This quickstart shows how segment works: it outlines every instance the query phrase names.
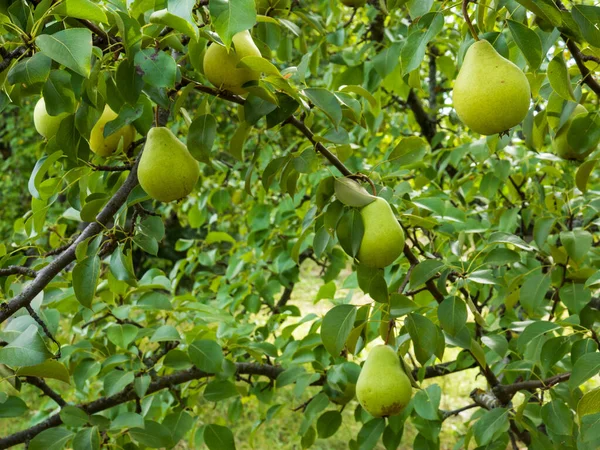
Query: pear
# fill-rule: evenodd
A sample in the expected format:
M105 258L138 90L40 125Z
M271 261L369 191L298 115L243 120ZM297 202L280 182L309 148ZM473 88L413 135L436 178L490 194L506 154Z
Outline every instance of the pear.
M587 149L576 149L569 145L567 137L569 130L574 119L576 116L587 114L587 110L582 104L577 104L577 105L567 120L560 128L553 139L552 144L555 151L558 156L564 159L570 160L583 161L595 148Z
M263 15L267 15L271 14L275 12L289 10L291 4L291 0L256 0L256 9L258 14Z
M142 155L138 166L138 178L141 186L148 195L157 200L164 202L168 202L184 198L194 189L199 177L199 164L189 152L186 146L166 127L155 127L149 131Z
M112 134L105 138L103 134L107 123L117 118L118 114L113 111L107 103L101 116L92 129L89 142L91 150L99 156L108 157L117 149L121 138L123 138L123 149L127 149L133 141L135 136L135 128L131 125L125 125Z
M404 233L395 216L388 202L381 197L377 197L374 201L361 209L361 216L363 221L364 233L357 257L360 263L370 267L379 268L383 268L395 261L403 251L405 240Z
M341 3L346 6L351 7L357 8L358 7L364 6L366 2L366 0L341 0Z
M43 97L41 97L36 104L34 111L34 125L39 134L48 139L49 139L56 135L60 124L64 117L70 115L66 112L62 113L56 116L51 116L47 111L45 105L45 101Z
M233 47L228 50L223 46L215 43L209 46L205 53L203 64L204 73L208 80L216 87L230 91L236 94L243 94L247 91L241 87L249 81L258 80L260 73L249 69L235 67L243 57L251 56L260 57L261 53L254 43L248 30L235 34L232 39L233 43Z
M506 131L520 123L525 117L529 109L531 92L529 83L524 73L513 63L499 55L488 41L480 40L471 45L465 56L463 64L455 81L453 92L454 107L461 120L472 130L483 135L491 135Z
M400 413L410 401L412 394L411 383L401 367L397 353L387 345L378 345L371 350L361 370L356 387L357 398L362 407L374 417L391 416Z

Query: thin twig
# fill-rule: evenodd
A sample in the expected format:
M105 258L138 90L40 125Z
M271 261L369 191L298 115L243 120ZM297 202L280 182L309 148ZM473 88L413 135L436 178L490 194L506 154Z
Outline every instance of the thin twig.
M46 395L56 402L61 408L67 405L67 403L58 393L48 386L46 382L41 378L30 376L25 377L25 382L32 385L37 387L39 389Z
M469 16L467 7L470 2L470 0L462 0L462 11L463 17L467 24L469 28L471 34L473 38L477 41L479 41L479 36L478 38L477 32L474 27Z
M61 356L61 345L54 337L45 323L38 315L33 309L29 303L25 307L31 317L40 325L46 336L56 344L58 348L58 352L54 357L58 360Z
M0 277L16 274L24 275L30 277L34 278L38 275L36 271L27 267L11 265L7 267L0 270Z

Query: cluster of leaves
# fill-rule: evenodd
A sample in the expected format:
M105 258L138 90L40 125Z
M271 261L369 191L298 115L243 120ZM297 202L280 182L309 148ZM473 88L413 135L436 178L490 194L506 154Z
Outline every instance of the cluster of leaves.
M532 448L598 449L598 390L585 391L600 371L598 325L600 321L599 178L594 169L596 151L583 163L564 161L552 153L552 138L579 102L590 112L574 121L567 140L573 147L594 148L600 139L599 96L600 8L587 4L521 0L476 3L474 18L480 34L525 71L532 87L533 103L525 122L505 135L481 138L463 127L451 107L451 86L471 40L457 5L444 1L377 1L353 11L334 1L321 0L257 16L253 0L94 2L88 0L18 1L1 4L0 110L6 117L11 103L23 106L43 95L50 115L68 113L32 170L27 186L32 210L8 225L15 232L0 248L0 345L0 417L17 417L38 409L29 429L0 438L1 448L29 441L29 448L99 448L103 442L128 448L172 448L182 439L213 450L235 449L234 428L243 411L242 397L253 396L269 407L257 427L285 409L274 393L287 388L299 399L308 391L312 397L302 405L298 439L304 448L333 435L342 424L341 410L348 403L362 428L349 448L399 447L407 419L418 429L413 448L439 448L443 420L462 411L440 411L441 389L436 384L419 391L401 416L374 419L347 396L368 343L380 338L410 357L415 382L475 367L484 375L490 391L474 391L468 409L475 408L457 442L465 448L501 449L520 441ZM186 140L190 152L202 163L201 180L192 195L177 204L153 204L136 182L136 147L121 150L104 160L89 151L90 131L106 104L119 113L104 135L132 123L142 138L153 125L166 125ZM367 177L396 210L408 238L403 257L384 270L372 270L354 261L364 229L356 209L343 206L334 196L334 177L353 175ZM243 98L207 85L201 60L207 44L231 46L233 34L250 28L263 57L246 57L238 64L263 74ZM321 269L318 300L334 304L324 317L304 313L293 301L302 263L311 260ZM228 405L227 421L209 424L202 419L207 402ZM37 388L51 399L41 404L26 404L22 392ZM371 300L357 305L352 294L360 290ZM30 109L21 107L24 122L31 133ZM5 187L21 197L26 187ZM449 348L459 356L445 364Z

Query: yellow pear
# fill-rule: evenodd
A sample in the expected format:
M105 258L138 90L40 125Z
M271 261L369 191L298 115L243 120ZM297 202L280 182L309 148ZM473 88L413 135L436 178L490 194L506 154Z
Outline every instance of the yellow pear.
M364 6L366 2L366 0L341 0L341 3L346 6L351 7L357 8L358 7Z
M157 200L164 202L168 202L184 198L194 189L199 177L199 164L189 152L186 146L166 127L155 127L149 131L142 155L138 166L138 178L141 186L148 195Z
M240 60L245 57L250 56L260 57L261 53L254 43L248 30L235 34L232 39L233 43L233 47L228 50L223 46L215 43L211 44L206 51L203 62L203 67L205 75L210 82L216 87L230 91L236 94L243 94L247 91L241 87L249 81L258 80L260 76L259 72L248 69L236 67Z
M409 402L412 396L412 390L411 383L401 367L397 353L387 345L378 345L371 350L366 361L363 366L356 387L356 393L358 401L365 410L374 417L391 416L400 413Z
M516 65L499 55L488 41L480 40L471 45L466 54L462 66L454 84L453 95L454 108L462 121L472 130L483 135L491 135L506 131L520 123L525 117L528 111L530 103L530 86L526 76Z
M568 137L568 133L574 118L578 116L587 114L587 110L582 104L577 104L577 105L567 120L560 128L553 139L552 144L555 151L558 156L564 159L570 160L583 161L595 148L587 149L576 149L569 145L567 137Z
M64 117L70 115L66 112L52 117L46 110L44 97L43 97L38 100L34 109L34 125L39 134L48 139L56 135L60 124Z
M395 261L403 251L405 240L404 233L393 212L388 202L381 197L377 197L374 201L361 209L361 216L363 221L364 233L357 257L360 263L370 267L381 268L385 267Z
M268 15L274 12L289 10L291 4L291 0L256 0L256 9L258 14L263 15Z
M133 141L135 136L135 128L131 125L125 125L112 134L105 138L103 134L107 123L117 118L118 114L113 111L107 104L101 116L92 129L89 142L91 150L99 156L108 157L117 149L121 138L123 138L123 149L126 151Z

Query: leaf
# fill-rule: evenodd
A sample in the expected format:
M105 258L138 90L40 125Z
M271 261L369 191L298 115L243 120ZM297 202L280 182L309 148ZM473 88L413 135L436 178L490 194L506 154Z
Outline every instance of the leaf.
M364 226L362 217L360 211L354 208L346 211L342 216L337 224L336 233L340 244L346 253L354 258L358 254L364 233Z
M213 374L221 371L221 366L224 359L223 352L221 348L217 342L210 340L196 340L190 346L188 352L192 363L199 369L205 372Z
M562 53L558 53L550 62L547 69L547 75L551 86L556 93L565 100L576 101L574 96L568 71L565 61L564 61Z
M429 146L427 142L420 137L410 136L411 137L402 138L390 154L388 160L394 168L421 162L428 151Z
M154 421L149 420L145 420L145 424L144 428L134 428L129 431L130 436L135 440L144 445L150 448L169 448L174 447L169 429L163 425Z
M582 416L593 414L600 413L600 388L596 388L584 394L582 398L579 401L577 407L577 415L581 421Z
M220 425L210 424L205 427L203 435L205 443L210 450L235 450L236 448L233 434L229 428Z
M562 327L554 323L545 321L538 321L532 323L528 325L518 338L517 342L517 346L520 352L523 352L529 343L533 341L538 337Z
M358 434L358 440L359 450L370 450L374 448L383 433L385 426L385 419L381 418L374 418L364 424Z
M442 262L437 260L430 259L423 261L416 265L413 270L410 277L410 284L411 288L415 288L423 284L432 278L435 274L439 272L441 268L446 265Z
M173 444L175 444L181 440L194 425L196 419L186 412L182 410L177 412L170 414L164 419L163 424L166 428L170 430Z
M527 314L531 316L534 315L534 310L541 305L551 285L551 279L550 274L543 274L539 271L531 273L525 277L525 280L520 290L520 301Z
M0 349L0 364L5 364L12 367L34 366L42 363L49 359L52 355L47 348L45 343L38 331L38 327L32 324L27 327L20 335L6 346Z
M193 21L189 21L170 12L166 9L162 9L152 13L149 19L149 23L161 24L169 27L198 41L198 28Z
M227 380L216 380L209 383L206 387L204 391L204 397L207 401L214 402L218 402L226 399L232 397L239 395L235 385L231 382Z
M436 12L428 14L420 18L417 24L419 30L413 32L408 37L401 51L402 74L406 75L419 67L424 58L428 43L442 30L444 23L444 15Z
M600 48L600 30L598 26L600 22L600 8L596 6L582 5L573 4L571 10L572 16L579 26L581 32L586 40L594 47Z
M583 162L579 167L576 174L576 184L579 190L583 192L587 192L587 185L590 175L599 159L591 159Z
M256 22L256 12L255 5L253 0L211 0L209 3L209 11L215 30L227 48L229 49L234 35L239 32L252 28Z
M321 415L317 421L317 432L320 439L326 439L334 435L342 424L342 417L339 411L327 411Z
M541 410L541 417L545 425L552 433L564 436L570 436L573 431L573 417L570 409L561 399L555 399L545 404Z
M176 328L170 325L163 325L155 331L150 339L151 342L178 341L182 340Z
M465 325L467 320L467 307L463 300L457 297L448 297L438 306L438 319L443 330L450 334L451 336L455 336Z
M509 430L508 412L506 408L498 408L485 412L473 427L473 432L475 439L479 445L486 445L491 442L494 437L501 433L505 433Z
M424 316L414 313L409 313L405 320L405 325L412 340L416 358L423 366L434 354L441 359L443 355L445 344L443 335L437 326L430 320Z
M193 157L200 161L208 163L211 158L211 152L214 142L216 136L217 126L216 120L214 116L209 114L205 114L194 119L190 125L187 140L187 147Z
M323 319L321 326L321 339L326 349L331 355L335 357L339 356L353 327L357 312L355 306L351 305L338 305L328 311Z
M138 328L131 324L124 324L122 325L113 325L109 327L106 331L107 336L109 341L113 343L116 346L125 349L127 349L132 342L134 341L138 334Z
M21 83L30 86L39 83L45 82L50 73L52 63L51 59L39 51L32 56L27 58L24 58L15 64L8 72L7 79L10 84L16 84Z
M0 402L0 418L6 418L19 417L27 412L28 408L25 402L20 398L16 396L10 395L4 402Z
M534 71L539 68L542 61L542 43L537 33L522 23L509 19L507 21L512 36L517 45L529 63L530 69Z
M73 437L74 433L62 427L58 427L54 428L50 428L43 431L34 437L29 443L28 450L59 450L64 448L69 440Z
M123 389L134 381L134 373L129 371L113 370L107 374L104 379L104 392L106 396L110 396L115 394Z
M100 258L95 255L93 256L89 256L77 263L73 269L72 277L73 279L73 288L76 297L80 304L90 309L96 290L100 273Z
M413 405L418 415L428 420L439 420L439 409L442 391L439 385L435 384L419 391L418 390L413 399Z
M91 31L85 28L71 28L54 33L53 35L42 34L36 38L36 44L42 53L54 60L86 78L90 76L91 66L92 44L92 35Z
M61 408L60 417L64 424L70 426L76 427L80 427L86 425L90 419L87 413L81 409L75 406L67 405Z
M592 292L582 284L573 282L566 282L565 285L560 288L559 292L559 296L561 300L572 314L579 314L582 310L590 301L592 297Z
M575 389L589 379L600 373L600 352L594 352L592 353L587 353L578 358L573 368L569 382L569 386L571 390Z
M74 437L72 445L74 450L96 450L100 449L100 433L99 435L98 427L94 426L94 427L85 428L79 431Z
M579 263L582 261L592 247L593 239L591 234L584 230L576 230L572 231L564 231L560 233L560 238L562 243L570 258Z
M50 378L59 380L70 385L70 373L63 363L55 360L47 360L42 363L37 365L19 368L16 373L17 376L33 376L43 378Z
M303 90L304 95L317 107L324 112L337 129L341 121L342 117L342 110L339 102L335 95L326 89L322 88L309 88Z

